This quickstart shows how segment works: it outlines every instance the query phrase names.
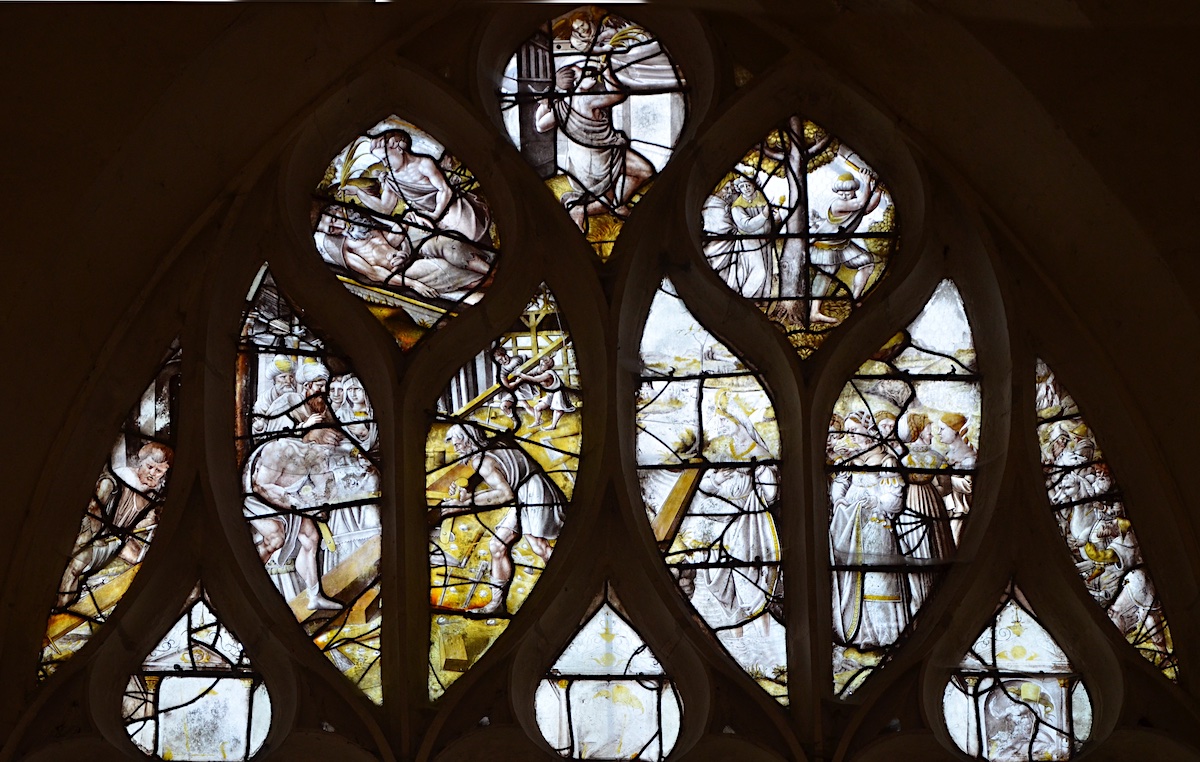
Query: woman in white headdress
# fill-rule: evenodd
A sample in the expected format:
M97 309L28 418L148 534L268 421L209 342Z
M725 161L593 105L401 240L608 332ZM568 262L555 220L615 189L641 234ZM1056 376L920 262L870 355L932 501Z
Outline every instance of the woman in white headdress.
M378 426L374 419L373 409L361 380L356 375L347 375L340 380L344 396L344 403L333 411L340 422L346 424L344 430L357 444L363 451L369 451L375 447L378 437Z
M830 531L831 555L833 564L852 568L837 569L833 574L834 630L841 643L861 648L885 646L896 642L908 620L903 575L888 571L871 571L870 566L903 563L893 522L904 508L903 482L897 470L899 464L894 454L881 444L870 412L856 411L846 417L843 425L857 452L846 462L849 467L859 466L865 469L841 471L833 479L830 489L832 508Z
M907 417L908 442L903 464L909 468L922 470L915 473L906 470L904 477L907 483L905 509L897 518L895 523L900 550L907 558L922 562L950 559L956 547L943 500L943 491L950 491L950 477L927 472L947 467L946 457L932 446L933 424L925 413L910 412ZM910 611L915 615L929 595L934 580L932 574L918 572L909 575Z

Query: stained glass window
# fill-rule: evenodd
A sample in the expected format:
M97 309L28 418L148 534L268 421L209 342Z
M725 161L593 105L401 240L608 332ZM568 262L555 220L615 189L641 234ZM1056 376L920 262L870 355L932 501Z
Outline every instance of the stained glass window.
M783 704L788 703L786 642L783 612L782 550L777 532L776 502L780 480L779 434L772 399L758 376L692 316L669 281L664 280L652 303L641 341L641 377L636 410L638 479L653 533L680 590L729 655L765 690Z
M122 715L127 734L141 750L165 760L248 760L261 749L271 724L271 702L267 687L253 667L240 641L219 619L200 585L191 592L182 614L130 678L122 703Z
M1048 496L1055 509L1056 524L1091 597L1102 607L1129 643L1173 681L1177 679L1178 666L1166 617L1141 551L1119 487L1103 455L1094 432L1086 424L1075 401L1043 361L1037 361L1037 408L1039 443Z
M996 614L961 661L944 690L943 709L947 729L958 748L973 757L1001 762L1032 762L1036 760L1061 760L1074 758L1081 744L1091 735L1092 707L1088 691L1063 651L1036 618L1020 590L1010 586Z
M369 396L349 361L310 328L264 268L253 292L245 315L238 359L237 392L237 450L243 490L243 514L267 574L315 645L374 702L382 703L379 661L381 614L379 571L381 552L379 431Z
M830 502L830 552L834 634L833 665L835 694L848 696L888 657L931 593L941 573L954 554L971 505L981 423L981 395L971 331L959 292L950 280L941 281L919 316L863 364L843 389L834 410L826 446Z
M948 176L908 106L930 102L840 85L880 73L879 29L829 25L776 1L767 15L723 2L542 6L527 2L409 9L367 22L322 11L314 51L335 40L342 54L269 59L293 76L217 162L179 147L179 129L136 130L107 152L111 201L148 196L120 178L148 177L124 160L146 156L173 197L220 198L194 226L149 204L133 225L141 242L107 241L130 261L57 268L46 310L32 293L7 311L48 327L46 315L120 317L108 342L94 325L34 363L16 346L13 371L49 392L13 400L45 425L14 429L16 476L45 445L46 465L11 495L4 614L0 759L105 758L105 743L146 758L613 759L1048 759L1087 754L1115 756L1187 725L1189 684L1177 675L1193 617L1188 566L1194 537L1170 531L1190 499L1167 478L1144 492L1158 505L1129 507L1139 465L1187 464L1187 433L1167 435L1172 415L1145 422L1165 442L1104 452L1073 399L1039 362L1036 411L1029 410L1030 341L1052 323L1063 356L1084 326L1111 342L1132 330L1110 309L1090 314L1059 286L1073 247L1092 252L1098 217L1066 213L1099 196L1037 181L1053 157L1036 150L1028 203L1007 206L966 197L993 187ZM123 347L153 338L156 354L178 333L189 361L181 397L178 349L153 379ZM1044 628L1019 592L988 581L1030 567L1072 579L1032 590ZM967 140L949 153L981 182L1003 162L970 152ZM1013 219L1021 209L1059 222L1042 242ZM109 215L87 213L71 224L98 242ZM1159 371L1159 410L1188 403ZM1105 434L1108 449L1138 428L1137 415ZM248 296L236 275L270 257ZM823 38L824 68L804 49L808 31ZM1032 259L1002 241L1016 224ZM987 232L971 220L982 205L998 217ZM1086 589L1102 609L1064 606ZM254 134L274 124L286 130L256 148ZM606 577L623 593L585 598ZM187 239L146 256L173 229ZM199 576L214 587L174 600ZM76 385L64 372L86 367L94 377ZM1123 275L1151 278L1148 259Z
M320 255L347 288L362 300L405 350L413 346L427 331L434 329L480 299L490 282L499 251L499 240L488 205L472 172L434 138L406 120L391 116L356 138L332 160L316 191L313 210L315 246Z
M177 343L172 346L154 378L128 414L107 461L96 482L50 612L41 657L39 680L49 676L60 664L82 648L112 614L138 572L157 530L174 456L174 432L172 424L177 411L181 353Z
M499 96L509 137L546 183L601 259L606 261L626 219L670 157L687 118L686 84L681 71L658 38L635 22L595 6L583 6L550 21L531 36L510 59L502 77Z
M663 667L616 604L605 601L584 622L537 688L534 700L538 726L549 745L566 758L606 760L634 759L651 761L664 759L672 750L678 737L682 706L674 686Z
M572 339L552 293L543 284L512 326L457 372L438 401L437 417L427 439L427 497L433 530L430 541L430 601L433 611L430 652L430 697L437 698L486 651L507 626L539 580L563 526L573 491L582 439L579 376Z
M705 199L702 212L704 254L710 265L732 290L752 301L783 330L801 357L808 357L822 344L828 332L844 321L884 276L899 239L896 211L886 186L861 156L823 128L799 116L792 116L751 148Z

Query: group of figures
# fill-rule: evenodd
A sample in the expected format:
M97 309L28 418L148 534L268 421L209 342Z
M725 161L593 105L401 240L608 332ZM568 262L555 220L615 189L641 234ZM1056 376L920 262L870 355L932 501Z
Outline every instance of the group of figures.
M378 427L366 390L349 365L306 326L266 272L247 310L240 350L242 371L238 379L243 407L239 416L238 451L243 491L243 510L258 552L272 582L306 630L330 659L376 702L382 701L378 663L380 618L379 581L380 543Z
M527 40L508 62L499 94L506 130L527 161L536 169L600 257L606 260L623 223L649 185L669 159L687 118L686 84L681 72L658 39L641 26L594 6L585 6L554 19Z
M654 536L684 596L721 645L758 684L781 703L787 703L787 665L783 609L782 552L776 528L779 481L779 435L772 400L757 375L693 318L669 281L664 281L651 305L640 348L641 380L637 402L637 450L638 478Z
M1089 693L1064 652L1037 619L1021 591L1011 584L992 619L956 668L943 693L943 709L950 736L959 749L972 757L1000 762L1027 762L1072 759L1091 733L1092 709Z
M752 301L782 328L801 356L808 357L824 339L824 333L843 321L882 277L897 242L895 211L889 192L866 162L847 146L813 122L794 116L754 146L720 182L704 203L702 214L704 254L710 265L733 291Z
M479 658L507 626L539 580L561 532L574 486L581 443L581 401L574 350L570 335L551 292L543 285L511 328L454 375L438 402L438 414L427 439L427 493L431 526L430 563L430 601L434 614L431 637L429 691L435 699Z
M317 189L314 207L314 240L318 252L352 293L364 300L406 350L428 330L453 317L460 304L477 303L489 281L498 256L498 239L487 203L470 171L436 140L412 124L393 115L354 140L334 158Z
M1092 430L1085 423L1076 404L1045 363L1037 361L1037 409L1040 449L1049 500L1055 506L1058 528L1090 595L1105 611L1123 636L1170 679L1177 679L1177 664L1167 621L1129 518L1118 486L1104 458Z
M44 640L39 677L43 679L90 640L96 629L106 622L136 576L157 529L174 454L172 423L177 407L181 353L175 344L126 420L89 499L51 610Z
M241 642L218 618L205 591L198 584L185 601L183 614L145 658L127 684L122 703L122 718L131 741L146 753L164 759L201 759L250 760L260 749L270 728L272 713L269 693L261 675L254 669Z
M971 332L960 296L951 281L942 281L918 318L865 363L845 386L833 413L827 442L834 639L834 691L843 696L855 690L888 655L931 594L941 572L953 556L971 506L981 410L979 384Z

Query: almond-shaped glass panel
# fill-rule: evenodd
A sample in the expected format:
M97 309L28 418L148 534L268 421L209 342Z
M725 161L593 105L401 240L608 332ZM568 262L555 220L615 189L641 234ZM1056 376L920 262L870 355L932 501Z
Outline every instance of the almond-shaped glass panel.
M430 602L432 609L429 691L434 700L475 663L505 629L540 579L560 534L574 488L582 437L582 398L574 348L567 326L549 289L543 284L511 327L457 372L437 402L437 417L426 439L427 499L432 533L430 543Z
M950 280L941 281L919 316L864 363L846 384L834 408L827 440L827 465L830 501L830 549L834 642L832 664L835 694L845 697L858 688L890 656L924 604L953 556L972 501L981 421L981 392L972 335L960 294Z
M381 613L379 571L381 555L379 432L370 400L351 364L303 321L301 312L280 292L270 274L264 271L247 308L239 347L237 381L237 455L243 490L243 514L269 578L317 647L375 703L383 703L379 661Z
M693 317L668 280L664 280L652 303L640 346L641 372L636 408L638 477L650 524L668 567L699 618L724 649L757 684L784 705L788 703L786 641L783 611L782 550L777 531L777 498L780 475L779 436L772 399L759 377Z
M504 70L498 94L508 135L525 159L534 167L601 259L606 261L625 220L671 156L689 112L683 74L656 36L635 22L595 6L582 6L545 24L513 54Z
M881 280L899 243L896 211L887 188L863 158L823 128L799 116L792 116L749 150L707 197L702 207L702 245L707 261L730 288L756 305L783 330L801 357L807 358L823 343L829 331L841 324Z
M1063 760L1073 758L1091 733L1092 707L1086 687L1062 650L1036 618L1020 590L1010 586L996 614L963 659L943 691L943 711L947 729L958 748L972 757L1000 762L1032 762L1036 760Z
M1126 510L1122 493L1102 453L1095 434L1084 421L1077 404L1044 362L1038 359L1036 401L1040 450L1049 498L1054 507L1057 525L1088 592L1130 644L1174 682L1178 677L1178 665L1167 620Z
M321 257L351 293L362 299L404 350L410 348L427 332L437 328L480 299L490 282L499 251L499 241L488 205L473 174L436 139L410 123L392 115L356 138L334 158L317 188L313 208L314 242Z
M240 641L219 619L201 586L196 586L184 607L184 612L130 678L122 702L122 716L127 734L142 751L165 760L248 760L261 749L271 724L271 700L262 676L255 671Z
M181 351L175 341L151 382L127 415L88 502L48 620L39 666L39 679L44 679L87 643L91 636L107 621L133 581L153 539L160 517L174 454L174 433L172 424L177 410Z
M627 619L606 601L586 620L535 691L536 718L544 739L562 756L577 759L618 760L663 760L672 750L678 737L682 707L677 691L662 666Z

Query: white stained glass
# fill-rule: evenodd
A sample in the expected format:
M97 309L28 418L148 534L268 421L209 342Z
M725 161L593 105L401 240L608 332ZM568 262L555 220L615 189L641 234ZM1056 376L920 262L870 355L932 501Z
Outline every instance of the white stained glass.
M663 668L631 626L608 605L604 604L590 620L583 626L555 663L554 668L558 673L569 675L663 675Z
M269 699L260 700L252 692L252 680L242 678L217 678L206 676L164 677L159 684L159 738L156 753L164 759L205 761L211 760L246 759L258 749L250 746L249 720L253 694L255 708L269 715ZM259 746L265 736L265 729L259 724Z
M178 663L186 668L192 659L201 660L205 669L230 669L244 665L242 644L222 624L201 598L192 608L190 614L177 620L167 634L144 661L143 669L172 670Z
M1071 666L1065 654L1042 625L1025 611L1014 600L1009 600L996 617L993 637L993 627L986 628L971 649L987 666L1004 670L1038 672L1071 672ZM971 667L975 659L964 659L962 667Z
M672 283L665 278L652 303L642 336L640 351L643 374L649 376L663 375L684 376L715 373L748 372L746 366L722 343L699 323L679 297Z
M847 152L832 161L814 169L808 175L807 186L814 233L834 233L846 225L846 221L839 219L838 206L845 206L847 202L842 196L846 189L847 177L851 183L857 183L852 200L862 199L867 193L868 184L880 192L877 205L865 213L854 227L845 232L863 233L872 231L872 227L884 223L893 204L890 194L885 187L881 188L873 170L869 168L861 158L847 147L843 146L840 150Z
M678 735L679 700L672 686L665 684L627 680L545 680L535 694L539 726L548 743L564 756L579 759L622 759L661 760L669 753ZM570 716L570 725L565 725L562 718Z
M921 313L908 327L912 346L904 350L895 360L895 365L900 369L914 373L937 374L973 372L975 368L973 338L961 296L951 280L943 280L937 287ZM952 359L941 355L949 355Z
M249 760L264 743L271 724L271 701L266 687L251 666L238 639L217 617L199 586L190 594L191 603L142 663L141 668L131 676L121 706L127 733L139 749L167 760Z
M1038 436L1047 492L1050 502L1061 507L1055 512L1056 522L1087 590L1129 642L1172 681L1179 679L1172 636L1148 569L1144 564L1133 524L1120 497L1119 486L1104 457L1095 433L1087 426L1074 400L1043 361L1037 360L1036 409L1039 421Z
M943 698L943 708L951 738L960 749L973 757L1002 762L1033 762L1039 760L1063 760L1073 758L1075 749L1090 735L1091 703L1084 685L1065 678L1027 675L1006 678L958 676L946 687Z
M1084 683L1078 682L1072 692L1072 720L1076 736L1081 740L1085 740L1090 737L1092 725L1092 707L1089 694Z
M1003 762L1032 762L1036 760L1063 760L1071 758L1091 733L1092 709L1089 695L1060 646L1025 606L1019 605L1020 592L1013 589L996 615L961 661L959 670L948 682L943 694L943 711L947 729L956 746L972 757Z
M638 393L636 446L638 464L672 464L683 463L698 455L701 447L699 440L699 381L666 382L652 381L643 383Z
M550 746L565 757L581 759L622 759L661 760L671 752L678 736L682 708L676 691L659 662L636 631L606 602L583 624L535 692L535 712L540 731Z
M920 410L959 412L970 420L977 421L981 407L981 386L976 382L932 380L919 380L912 383L916 404L909 406Z
M747 462L779 457L779 434L771 398L755 377L748 375L740 379L727 379L708 381L703 391L704 455L709 462Z

